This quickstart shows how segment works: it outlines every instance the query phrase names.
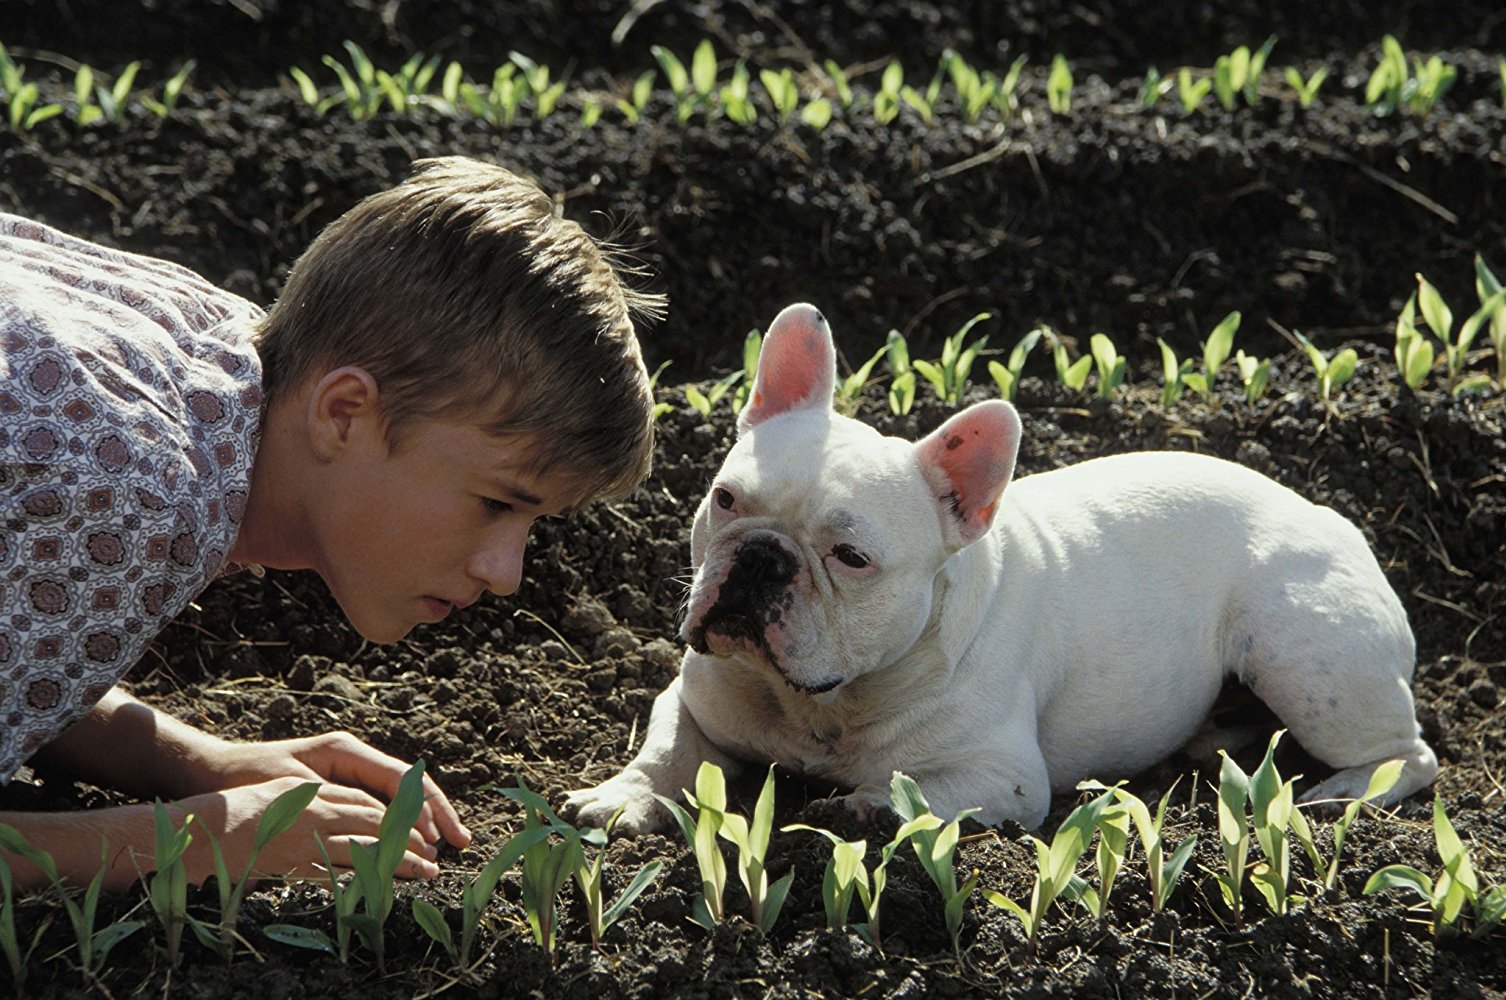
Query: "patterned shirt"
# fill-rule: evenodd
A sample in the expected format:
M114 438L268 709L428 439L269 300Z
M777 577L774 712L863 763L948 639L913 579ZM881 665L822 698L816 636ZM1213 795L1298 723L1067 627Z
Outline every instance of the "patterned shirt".
M91 244L26 219L0 214L0 783L5 783L32 754L88 712L133 665L157 633L223 570L243 517L260 425L262 368L249 336L260 309L176 265Z

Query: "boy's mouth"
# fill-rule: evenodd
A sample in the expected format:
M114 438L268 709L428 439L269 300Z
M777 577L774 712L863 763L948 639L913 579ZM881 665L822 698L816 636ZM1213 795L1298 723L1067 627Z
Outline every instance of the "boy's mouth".
M430 619L434 621L444 620L457 605L447 600L426 595L421 598L421 602Z

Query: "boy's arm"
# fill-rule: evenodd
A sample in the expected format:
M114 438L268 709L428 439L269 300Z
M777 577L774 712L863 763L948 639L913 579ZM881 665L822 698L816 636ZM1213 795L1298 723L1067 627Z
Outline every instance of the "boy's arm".
M88 782L138 795L176 799L284 778L332 782L377 794L390 801L407 766L346 733L329 733L309 738L242 744L220 739L146 705L118 687L111 690L88 714L35 754L32 761ZM431 844L442 838L458 847L468 846L470 835L441 789L427 774L424 779L426 802L415 829Z

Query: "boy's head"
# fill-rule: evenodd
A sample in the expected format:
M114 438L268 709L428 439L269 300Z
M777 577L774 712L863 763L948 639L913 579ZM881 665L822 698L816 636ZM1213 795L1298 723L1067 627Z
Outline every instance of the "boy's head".
M652 443L651 393L632 322L633 315L658 316L664 299L629 288L611 258L577 224L557 216L552 201L535 184L500 167L460 157L420 160L412 177L391 189L366 198L327 227L294 265L281 296L256 332L268 405L337 366L352 365L366 369L376 380L390 445L401 449L405 426L417 417L471 421L494 435L524 435L533 445L533 465L578 483L580 499L628 493L648 472Z

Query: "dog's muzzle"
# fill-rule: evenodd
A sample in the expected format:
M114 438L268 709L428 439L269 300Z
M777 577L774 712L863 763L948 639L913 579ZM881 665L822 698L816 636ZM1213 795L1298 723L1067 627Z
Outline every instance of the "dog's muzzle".
M731 567L718 589L716 601L689 630L688 640L692 648L703 654L710 652L706 634L713 633L751 645L778 667L766 637L767 626L779 622L794 600L791 586L799 571L799 560L772 534L749 536L735 551Z

